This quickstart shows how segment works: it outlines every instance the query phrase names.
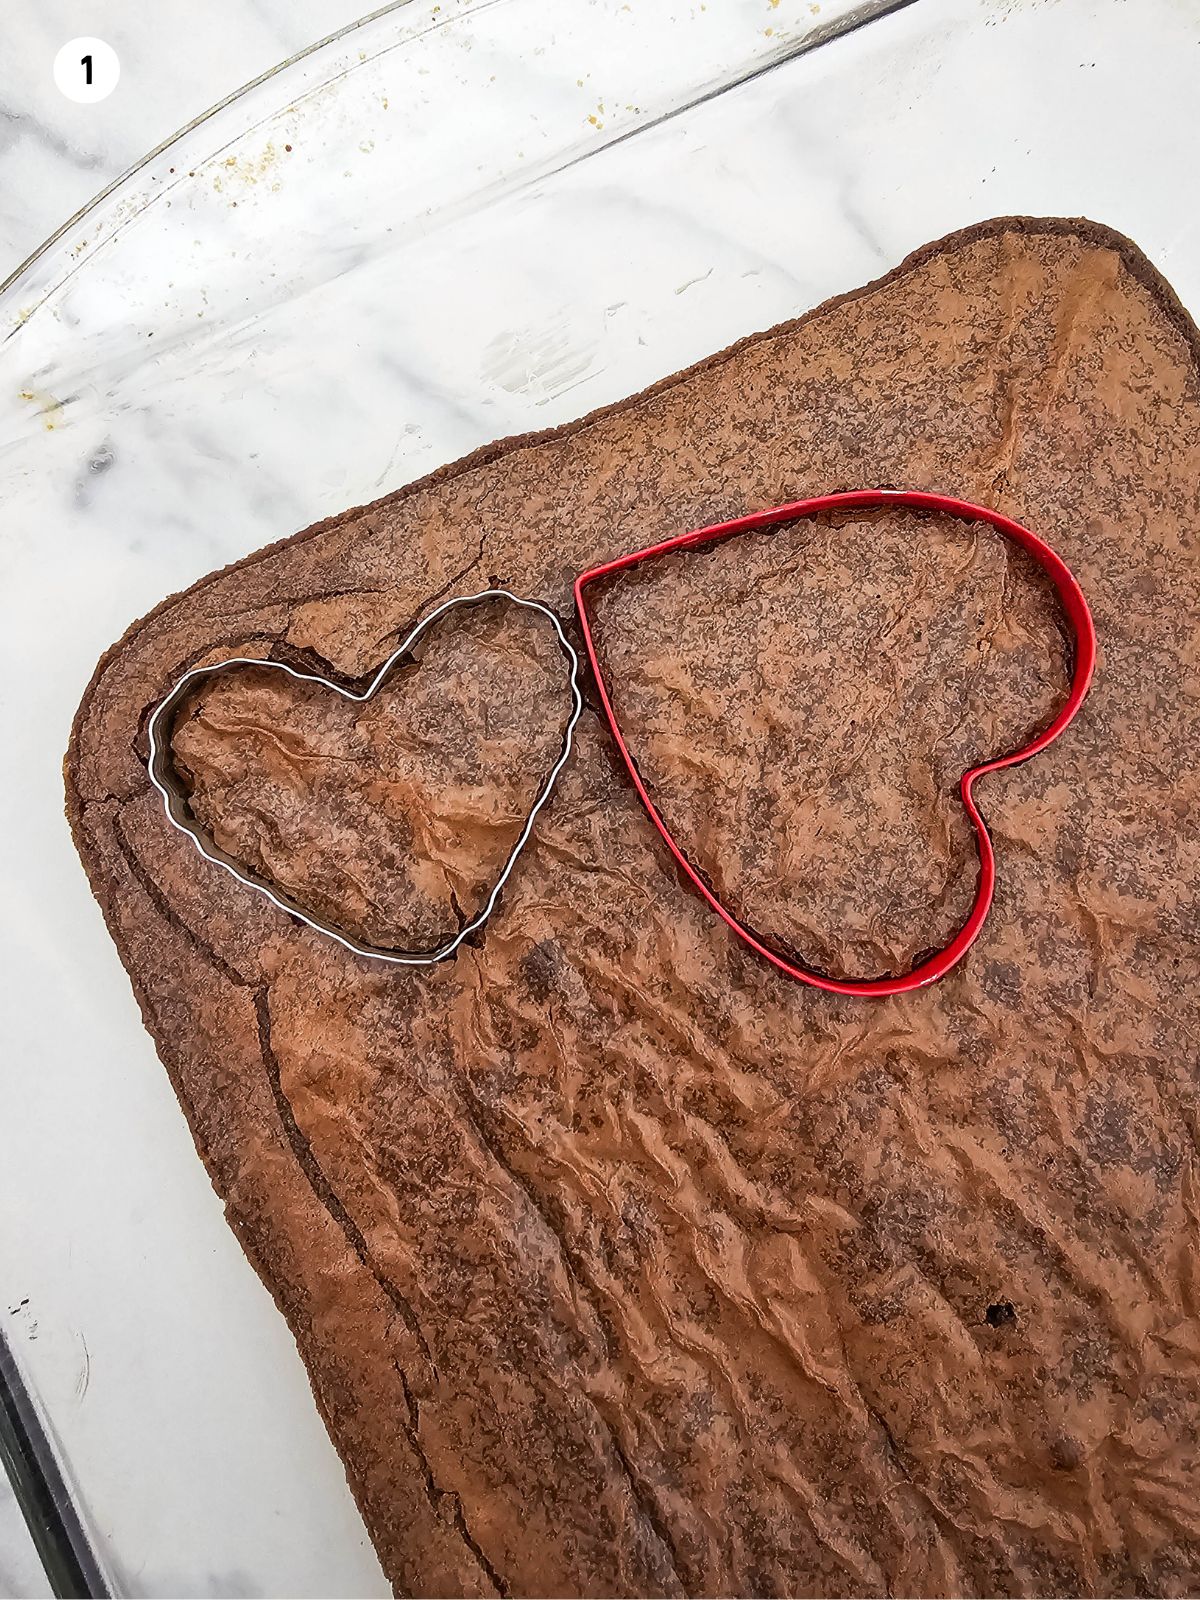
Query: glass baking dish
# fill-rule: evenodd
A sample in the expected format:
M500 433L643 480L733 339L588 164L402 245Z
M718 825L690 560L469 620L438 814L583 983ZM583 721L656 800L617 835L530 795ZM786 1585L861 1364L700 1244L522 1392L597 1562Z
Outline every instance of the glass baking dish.
M136 616L209 570L349 505L368 501L495 437L561 423L883 272L921 243L991 214L1085 214L1132 235L1195 311L1200 308L1198 221L1179 201L1178 176L1200 165L1200 124L1193 111L1200 12L1171 0L918 0L862 6L805 0L708 0L708 5L411 1L380 13L248 88L145 162L60 233L0 293L4 790L4 1116L0 1124L0 1274L14 1359L108 1584L120 1594L364 1594L387 1592L282 1320L228 1232L84 879L62 816L61 760L72 715L98 657Z

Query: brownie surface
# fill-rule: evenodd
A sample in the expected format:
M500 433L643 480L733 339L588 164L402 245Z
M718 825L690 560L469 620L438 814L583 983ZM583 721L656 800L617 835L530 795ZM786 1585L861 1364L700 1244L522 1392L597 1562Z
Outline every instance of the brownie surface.
M103 660L79 710L67 760L68 811L88 874L232 1227L289 1321L383 1566L399 1592L426 1594L1183 1594L1200 1586L1200 1286L1197 1282L1197 743L1200 732L1200 340L1172 293L1131 243L1091 222L1000 218L927 247L882 280L557 433L505 442L217 573L143 618ZM838 487L934 489L998 507L1042 535L1073 568L1092 604L1101 648L1093 691L1069 732L1038 759L979 784L1000 874L992 915L967 961L929 991L879 1002L833 997L788 982L742 947L679 879L625 779L591 698L570 761L490 924L449 963L410 972L356 958L207 863L166 821L145 770L147 716L188 667L244 653L361 683L438 598L499 584L569 615L576 572L691 527ZM843 976L900 971L953 934L971 900L977 863L955 790L962 768L1023 743L1062 703L1071 668L1064 619L1039 570L990 529L892 510L809 521L635 568L596 590L597 643L627 739L679 840L735 909L782 949ZM566 704L561 657L543 625L500 605L448 626L365 707L250 667L195 694L171 746L198 815L242 858L347 927L400 945L441 938L478 905L555 750Z

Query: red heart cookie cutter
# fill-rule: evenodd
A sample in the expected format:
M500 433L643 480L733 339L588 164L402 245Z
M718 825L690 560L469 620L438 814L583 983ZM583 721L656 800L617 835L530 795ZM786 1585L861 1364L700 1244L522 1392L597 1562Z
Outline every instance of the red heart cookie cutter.
M993 844L971 793L976 780L989 773L1021 763L1047 748L1071 722L1085 698L1095 666L1096 636L1090 610L1077 580L1057 553L1030 530L993 509L936 493L890 490L863 490L828 494L771 508L683 534L583 572L574 583L575 600L586 650L608 725L632 782L650 818L682 872L707 903L740 939L789 978L829 992L876 998L908 992L932 984L956 965L977 938L992 903L996 877ZM887 506L946 514L968 522L983 521L1027 550L1052 579L1074 633L1074 662L1070 692L1061 710L1041 733L1022 748L967 770L960 781L961 799L974 828L980 871L974 902L964 925L945 947L902 976L860 980L835 978L793 962L768 946L722 902L681 848L647 790L623 735L599 663L583 593L591 583L652 558L829 511L873 509Z

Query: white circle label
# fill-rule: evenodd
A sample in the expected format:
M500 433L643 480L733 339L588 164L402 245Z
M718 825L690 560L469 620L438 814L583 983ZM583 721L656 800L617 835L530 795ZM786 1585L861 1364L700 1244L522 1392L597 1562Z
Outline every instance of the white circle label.
M70 41L59 50L54 62L53 73L56 86L70 100L80 103L92 103L101 101L108 97L116 86L120 75L119 57L111 46L99 38L84 36Z

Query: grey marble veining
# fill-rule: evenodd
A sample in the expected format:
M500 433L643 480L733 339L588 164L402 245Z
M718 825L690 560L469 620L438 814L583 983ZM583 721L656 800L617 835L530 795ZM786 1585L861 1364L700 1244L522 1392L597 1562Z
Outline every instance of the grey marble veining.
M206 0L202 7L185 0L157 0L152 13L138 0L107 0L101 8L82 0L56 0L53 5L6 6L0 64L0 282L62 223L146 153L236 88L373 9L361 0ZM57 92L50 69L59 47L74 37L98 33L116 50L122 65L121 79L111 98L94 105L76 105Z

